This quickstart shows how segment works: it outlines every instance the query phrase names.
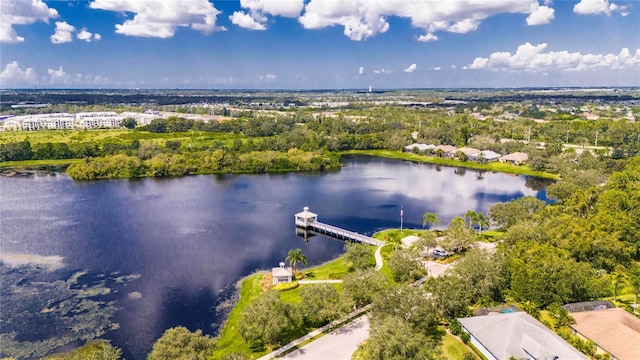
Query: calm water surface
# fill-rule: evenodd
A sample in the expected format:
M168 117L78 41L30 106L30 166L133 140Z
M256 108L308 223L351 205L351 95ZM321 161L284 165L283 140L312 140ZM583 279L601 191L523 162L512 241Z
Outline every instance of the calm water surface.
M443 224L470 209L486 212L491 204L527 195L544 199L544 182L529 178L388 160L356 157L348 160L346 167L337 173L307 174L198 176L167 179L120 180L77 183L64 176L0 179L0 250L3 266L14 272L33 258L22 256L28 254L60 260L60 267L48 273L47 280L66 279L77 271L87 272L81 279L85 282L120 274L134 275L139 278L127 282L113 281L108 298L118 308L112 321L119 324L119 329L107 332L105 337L124 350L127 359L143 359L156 339L169 327L182 325L212 334L218 330L220 318L217 308L222 298L221 291L255 270L269 268L284 260L289 249L301 247L311 265L326 261L343 252L343 243L315 236L307 243L294 235L293 215L305 206L318 213L321 221L367 234L389 227L399 227L399 206L404 207L404 227L419 228L422 224L422 214L428 211L440 214ZM4 333L19 331L17 339L37 341L52 334L27 328L12 329L4 325L0 330ZM40 319L40 326L55 326L55 317ZM47 298L48 294L32 294L33 302L39 296ZM31 281L28 275L16 287ZM5 307L2 311L2 321L8 317Z

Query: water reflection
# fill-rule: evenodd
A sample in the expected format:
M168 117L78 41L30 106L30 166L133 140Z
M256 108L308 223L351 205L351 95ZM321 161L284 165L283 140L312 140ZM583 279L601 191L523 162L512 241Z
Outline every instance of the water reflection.
M166 328L181 325L213 334L219 326L220 292L239 279L257 269L270 268L285 258L289 249L301 246L310 264L318 264L334 257L343 251L343 243L312 236L308 242L296 237L292 216L306 206L318 213L321 221L370 235L379 229L399 226L400 205L404 207L404 227L422 227L422 214L427 211L438 213L445 224L470 209L486 212L491 204L527 195L544 198L543 183L526 178L486 172L482 174L467 169L463 175L458 169L371 158L349 158L347 167L336 173L198 176L179 178L105 181L76 183L63 176L25 179L0 179L0 218L2 222L0 253L32 254L44 257L63 257L65 268L59 271L61 279L77 270L87 273L88 277L114 273L139 274L140 278L117 287L111 295L119 309L113 321L121 327L106 336L123 349L127 359L144 359L153 342Z

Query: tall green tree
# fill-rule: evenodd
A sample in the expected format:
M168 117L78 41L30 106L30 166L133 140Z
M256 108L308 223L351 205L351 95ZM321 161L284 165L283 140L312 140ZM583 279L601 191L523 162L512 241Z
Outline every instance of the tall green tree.
M426 360L434 360L439 358L439 347L437 342L412 328L408 323L395 316L389 316L372 324L370 337L362 348L364 358L374 360L403 360L407 359Z
M634 293L634 305L638 305L638 295L640 291L640 264L634 263L630 268L628 272L627 279L629 283L633 289Z
M489 214L490 217L497 226L507 228L521 221L528 220L532 220L535 214L545 208L546 204L542 201L531 196L527 196L504 203L498 203L490 207Z
M71 352L55 354L44 357L43 360L120 360L122 351L118 348L111 345L109 341L100 339L98 340L92 340L81 347ZM12 359L11 357L6 359Z
M341 295L333 285L329 284L310 284L304 286L300 291L301 302L299 306L305 321L310 327L318 327L326 324L349 312L351 303Z
M428 223L429 227L429 228L433 225L439 225L440 223L440 218L438 214L437 213L429 212L425 212L423 215L423 229Z
M404 321L417 331L438 341L442 334L438 327L437 316L433 302L424 288L413 286L409 284L400 284L398 285L389 287L374 296L372 304L372 310L369 315L374 322L378 320L382 321L389 316L396 317Z
M539 244L529 241L520 241L511 248L508 256L510 277L510 293L516 301L523 302L528 300L543 308L553 304L560 304L590 300L608 294L607 282L588 262L576 262L565 250L559 249L549 244Z
M478 216L478 212L477 212L473 210L467 210L464 215L465 223L468 219L468 226L469 228L473 228L473 226L476 222L477 223Z
M438 243L436 239L436 235L431 231L427 231L420 235L420 239L413 244L411 248L412 251L416 252L416 255L419 255L420 252L424 251L428 253L430 249L435 248Z
M300 248L296 248L298 249L293 249L289 250L287 257L286 256L285 261L289 262L293 269L294 276L296 274L297 270L297 265L298 263L307 264L307 260L306 257Z
M406 250L396 250L391 255L388 264L393 274L394 280L397 282L402 282L415 281L427 275L425 268L419 260L415 256L413 252Z
M441 243L444 248L450 251L460 252L466 249L476 241L477 235L474 231L467 227L465 220L460 216L453 218L445 232L446 234L445 239Z
M207 335L203 335L201 329L193 332L184 327L179 326L166 330L162 336L154 343L152 350L148 356L147 360L206 360L212 353L215 348L216 340Z
M270 349L275 345L288 341L287 335L291 333L295 328L301 324L301 320L292 305L283 303L280 298L277 292L270 291L265 293L243 310L238 325L238 330L245 341L252 345L259 346L266 346Z
M624 273L615 271L611 273L610 272L609 277L613 291L614 298L614 302L617 301L617 297L618 289L625 284L626 280L626 277Z
M346 252L344 256L346 261L352 265L350 266L354 269L360 270L368 268L375 266L375 260L371 250L371 246L356 242L350 242L345 245Z
M347 296L351 299L356 307L360 308L371 303L375 295L385 290L389 285L389 281L386 276L371 269L361 271L356 271L347 275L343 280L343 290Z

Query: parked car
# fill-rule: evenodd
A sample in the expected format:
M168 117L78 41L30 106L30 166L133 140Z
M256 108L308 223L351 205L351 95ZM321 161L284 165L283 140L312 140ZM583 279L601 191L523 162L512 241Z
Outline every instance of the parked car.
M449 256L449 254L446 250L439 248L437 248L433 250L433 255L436 256L444 257Z

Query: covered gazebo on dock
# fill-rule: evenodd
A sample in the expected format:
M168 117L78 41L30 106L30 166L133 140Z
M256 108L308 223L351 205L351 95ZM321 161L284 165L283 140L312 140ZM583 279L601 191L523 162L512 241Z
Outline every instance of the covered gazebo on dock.
M295 214L295 222L296 226L299 226L305 228L309 227L309 225L317 221L317 219L318 215L314 213L309 211L309 207L304 207L302 212Z

